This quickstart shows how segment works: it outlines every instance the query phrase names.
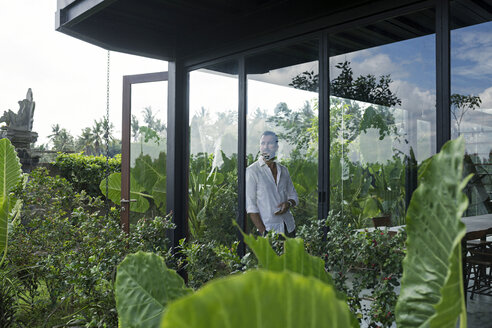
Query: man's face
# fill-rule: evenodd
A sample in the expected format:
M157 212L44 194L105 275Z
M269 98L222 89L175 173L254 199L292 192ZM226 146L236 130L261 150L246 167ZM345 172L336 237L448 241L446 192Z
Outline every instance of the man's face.
M278 142L276 141L276 137L272 135L263 135L260 140L260 153L264 160L268 161L269 160L274 158L278 149Z

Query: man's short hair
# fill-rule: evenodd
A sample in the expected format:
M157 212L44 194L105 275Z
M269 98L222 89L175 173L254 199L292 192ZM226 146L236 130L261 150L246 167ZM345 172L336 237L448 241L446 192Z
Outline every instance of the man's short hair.
M261 136L260 138L261 140L261 137L266 136L273 136L275 137L275 141L278 143L278 136L272 131L264 131Z

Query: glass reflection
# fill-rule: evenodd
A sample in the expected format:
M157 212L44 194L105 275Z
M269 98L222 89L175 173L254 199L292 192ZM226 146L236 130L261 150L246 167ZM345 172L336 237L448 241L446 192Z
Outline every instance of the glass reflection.
M236 218L238 209L237 186L238 101L238 90L237 67L236 63L224 63L209 68L190 72L189 77L190 89L190 161L188 219L191 238L203 241L216 241L222 244L230 246L236 239L236 230L232 223Z
M249 227L263 232L263 223L268 230L274 230L278 232L293 232L294 227L293 216L296 228L317 219L318 146L318 43L316 39L273 50L249 57L246 61L247 77L247 149L248 168L246 172L246 209L253 221L249 223ZM275 164L270 165L260 153L263 152L261 142L266 136L265 131L271 131L279 138L276 147ZM255 214L260 214L260 224L254 224Z
M136 84L132 85L132 98L131 135L130 182L131 198L137 200L130 205L130 222L134 223L143 216L147 217L166 216L166 180L167 126L167 95L168 85L167 81Z
M470 203L465 216L471 216L492 213L492 97L492 12L485 7L481 1L452 1L451 6L451 97L450 101L451 109L451 129L452 139L462 135L465 139L466 147L464 160L465 164L465 174L475 174L465 189Z
M416 187L417 165L434 153L435 145L435 56L434 15L432 9L377 22L370 25L330 35L330 182L331 186L330 209L341 213L347 223L358 228L379 224L377 217L384 221L384 225L404 225L405 210L412 192Z

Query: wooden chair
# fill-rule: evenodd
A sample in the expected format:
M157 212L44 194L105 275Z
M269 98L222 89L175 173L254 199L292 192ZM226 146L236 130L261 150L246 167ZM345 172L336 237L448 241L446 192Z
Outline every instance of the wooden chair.
M472 255L466 257L466 286L471 293L470 300L476 294L492 296L492 249L489 243L476 243L466 250ZM472 286L469 286L472 279L473 281Z

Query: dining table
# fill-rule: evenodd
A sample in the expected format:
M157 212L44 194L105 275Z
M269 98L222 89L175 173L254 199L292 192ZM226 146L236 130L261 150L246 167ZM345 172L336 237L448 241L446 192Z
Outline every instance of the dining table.
M480 239L485 239L488 234L492 234L492 212L491 214L487 214L475 216L463 217L462 220L466 227L466 234L464 238L465 240Z

